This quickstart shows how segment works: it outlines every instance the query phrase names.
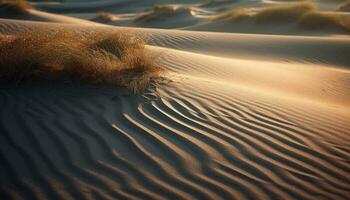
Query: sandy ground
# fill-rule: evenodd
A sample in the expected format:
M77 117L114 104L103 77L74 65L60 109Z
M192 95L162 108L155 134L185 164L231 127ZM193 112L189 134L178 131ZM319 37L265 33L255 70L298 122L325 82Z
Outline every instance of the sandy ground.
M220 199L348 199L350 194L350 46L349 30L333 23L312 28L298 25L299 21L255 23L255 16L259 9L278 4L287 5L290 1L241 0L205 1L147 1L127 0L82 1L74 0L63 3L47 2L32 3L35 9L26 14L1 14L0 33L10 35L29 30L63 28L83 32L106 32L118 30L148 36L147 50L157 54L157 62L165 69L164 80L142 95L134 95L124 88L112 86L100 86L37 82L16 85L1 85L0 94L0 199ZM318 7L316 11L348 19L348 12L336 10L344 1L313 0ZM249 9L249 19L236 21L226 17L217 21L212 18L242 7ZM90 20L100 11L107 11L111 18ZM173 5L153 7L157 3Z

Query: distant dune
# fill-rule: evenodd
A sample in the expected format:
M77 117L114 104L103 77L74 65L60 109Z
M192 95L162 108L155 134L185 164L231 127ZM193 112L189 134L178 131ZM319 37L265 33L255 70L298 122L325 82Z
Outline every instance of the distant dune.
M96 13L98 14L90 20L93 21L101 23L107 23L112 21L113 19L113 15L109 13L105 12L98 12L100 13Z
M194 15L195 13L200 11L199 9L192 7L178 5L174 5L168 4L170 5L158 5L154 6L153 11L150 11L152 12L142 14L134 18L135 21L139 21L143 20L147 21L148 20L160 20L166 17L170 17L178 15Z
M1 12L7 11L19 14L24 14L28 13L30 9L34 9L33 8L26 0L1 0L0 3L0 9L4 10Z
M350 2L346 2L346 3L341 4L338 8L337 10L339 11L350 12Z
M209 18L210 22L202 23L187 29L204 30L215 30L215 29L224 31L226 26L228 31L231 25L233 30L237 30L241 29L241 31L248 32L254 30L254 26L257 26L256 31L257 33L261 29L266 30L262 33L268 32L268 28L260 27L258 26L269 26L272 33L274 32L273 28L286 27L281 31L275 33L285 32L292 27L302 28L308 31L322 31L338 33L346 32L350 32L350 15L340 15L336 13L319 11L314 4L307 2L302 2L300 3L295 3L266 7L255 9L236 9L228 11L213 17ZM225 25L220 23L225 23Z
M196 24L199 20L194 16L205 11L201 9L196 7L180 5L173 4L155 5L152 10L148 12L143 13L136 15L133 19L133 24L137 26L152 27L160 27L175 28L187 26ZM166 23L170 21L172 23Z

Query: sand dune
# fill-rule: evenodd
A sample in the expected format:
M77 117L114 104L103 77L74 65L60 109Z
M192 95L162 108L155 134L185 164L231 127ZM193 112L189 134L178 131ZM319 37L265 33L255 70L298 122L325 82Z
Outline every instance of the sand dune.
M50 22L69 23L78 24L83 25L81 24L100 25L95 23L88 21L70 17L44 12L36 9L29 4L27 3L23 3L26 1L20 1L19 5L16 4L12 1L8 1L4 0L5 4L0 1L0 18L16 19L25 20L39 21Z
M303 2L299 3L294 3L283 5L276 5L254 9L242 8L244 9L235 9L221 13L213 17L209 18L210 22L204 22L185 29L198 30L206 30L222 32L233 32L252 33L285 34L307 35L312 34L345 34L349 32L350 28L350 15L343 15L336 12L331 12L319 11L314 4L307 2Z
M143 27L175 28L186 27L198 23L199 19L194 16L201 13L206 13L206 11L198 8L189 6L177 5L167 4L169 5L158 5L154 7L152 11L140 14L134 17L133 22L137 27L139 23ZM165 22L167 23L162 23L162 21Z
M70 66L50 34L55 32L64 42L64 51L71 48L86 55L91 51L103 50L89 47L104 36L117 33L149 38L143 49L156 57L155 63L163 69L160 81L150 83L143 93L135 95L124 86L94 85L84 82L67 83L50 79L28 79L15 85L2 83L0 93L0 199L224 199L348 199L350 192L349 134L350 114L350 40L346 32L328 32L313 31L317 36L308 35L300 29L290 32L262 34L252 31L245 33L227 33L108 26L91 22L81 23L68 16L54 14L57 18L56 23L24 20L0 19L0 58L8 52L12 57L12 63L5 65L8 72L18 62L38 62L34 67L43 66L49 69L53 66L47 56L58 57L62 67ZM171 11L170 19L161 23L179 22L190 17L197 20L207 20L218 8L239 5L250 5L245 1L213 1L205 3L192 2L180 5L181 9L187 6L202 8L205 12L183 16L183 11ZM36 49L46 49L40 56L28 50L25 54L11 53L10 48L1 48L2 42L24 39L23 32L46 35L32 40L40 41L47 37L49 41L36 43ZM138 26L158 25L158 11L151 11L150 0L145 3L130 1L130 5L139 5L129 17L137 16L138 10L144 10ZM79 8L83 2L74 1L66 3L37 3L34 7L67 12ZM123 1L89 1L85 6L90 11L105 6L124 5ZM88 70L98 66L93 60L99 58L103 65L109 60L95 54L88 63ZM106 47L121 50L114 40L104 40ZM263 2L257 1L251 6L263 6L282 2L273 1ZM132 50L129 55L137 55ZM181 27L174 24L168 26Z
M105 12L101 12L99 13L94 17L90 20L93 21L95 21L101 23L107 23L113 21L114 17L112 14Z

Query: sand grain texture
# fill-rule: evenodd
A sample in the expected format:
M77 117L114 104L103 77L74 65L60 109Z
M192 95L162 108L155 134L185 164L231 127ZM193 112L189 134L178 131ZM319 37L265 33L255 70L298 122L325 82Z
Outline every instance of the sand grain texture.
M255 30L247 34L230 32L222 33L109 26L69 21L70 17L65 15L66 22L41 22L7 19L0 19L0 33L12 37L19 32L36 30L44 27L48 30L66 29L79 35L108 33L118 31L149 36L146 50L158 56L157 62L164 70L163 81L151 85L144 94L135 95L123 87L83 84L65 84L58 82L29 81L16 86L5 84L0 85L0 199L188 199L348 199L350 194L350 103L350 38L344 33L305 34L302 30L297 34L285 32L281 35L273 34L262 34ZM40 3L36 6L44 11L70 12L83 3L78 1L58 4ZM197 6L212 12L224 5L249 5L241 1L213 2L209 4L193 4L184 6ZM86 2L83 8L89 11L93 10L93 5L101 7L124 5L123 1ZM149 6L146 0L144 4L131 0L129 5ZM335 7L339 4L323 3L322 8ZM251 7L264 6L269 3L251 3ZM171 16L172 20L180 22L181 17Z

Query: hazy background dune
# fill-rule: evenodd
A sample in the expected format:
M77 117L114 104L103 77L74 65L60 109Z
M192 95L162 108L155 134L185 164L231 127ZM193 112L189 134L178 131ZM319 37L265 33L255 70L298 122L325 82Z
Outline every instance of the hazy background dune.
M350 15L346 14L340 14L336 12L318 10L315 4L307 2L302 2L298 3L292 3L284 5L276 5L254 9L243 8L230 10L209 18L209 22L205 22L185 29L198 30L206 30L222 32L233 32L256 33L283 34L309 35L310 34L314 35L319 34L347 34L350 29Z

